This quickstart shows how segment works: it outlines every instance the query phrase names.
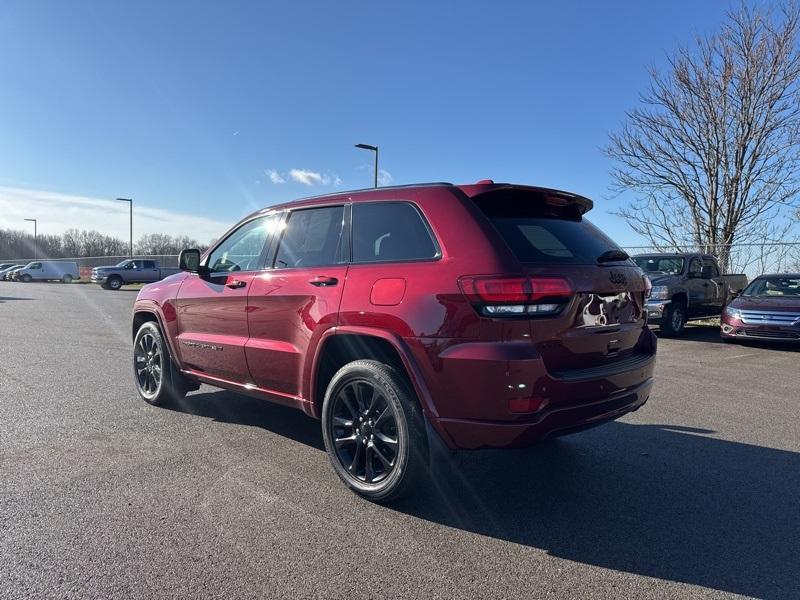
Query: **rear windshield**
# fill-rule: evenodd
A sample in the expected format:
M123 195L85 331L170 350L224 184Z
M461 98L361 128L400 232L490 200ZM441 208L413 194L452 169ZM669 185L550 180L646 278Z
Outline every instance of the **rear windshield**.
M557 210L541 206L521 193L515 198L475 198L475 203L488 218L503 238L520 262L528 264L597 264L597 259L606 252L620 249L615 243L587 220L575 214L559 215Z

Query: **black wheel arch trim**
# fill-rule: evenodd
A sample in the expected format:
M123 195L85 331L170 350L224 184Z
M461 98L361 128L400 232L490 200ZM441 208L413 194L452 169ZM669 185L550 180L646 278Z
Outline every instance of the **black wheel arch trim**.
M162 338L167 345L169 352L171 361L177 369L182 371L183 367L180 361L180 354L178 354L171 335L169 335L168 330L165 325L160 305L151 300L138 300L134 307L132 324L134 322L137 314L149 314L154 316L162 335ZM138 329L132 328L132 339L135 339ZM148 303L143 306L139 304L144 302Z

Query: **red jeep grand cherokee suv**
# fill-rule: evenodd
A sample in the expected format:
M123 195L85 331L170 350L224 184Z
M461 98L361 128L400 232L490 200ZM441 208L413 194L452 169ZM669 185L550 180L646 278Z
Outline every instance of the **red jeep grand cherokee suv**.
M344 192L271 207L250 215L225 234L203 257L194 249L180 255L183 272L143 288L135 303L133 321L135 381L140 394L149 404L178 401L202 382L295 407L321 420L324 442L336 473L351 489L376 501L399 497L429 466L429 454L443 442L449 449L506 448L530 445L541 439L616 418L645 404L651 389L657 340L647 327L642 307L650 285L640 269L607 237L582 217L592 206L591 200L561 191L487 181L471 185L430 184Z

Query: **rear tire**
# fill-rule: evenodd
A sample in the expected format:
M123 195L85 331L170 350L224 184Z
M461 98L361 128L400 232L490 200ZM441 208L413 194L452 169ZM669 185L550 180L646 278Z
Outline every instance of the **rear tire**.
M660 331L664 337L677 337L682 333L686 322L686 310L684 306L681 302L673 301L667 307L662 318L662 322L660 327Z
M398 499L416 487L427 470L427 443L424 420L417 401L405 378L392 366L372 360L356 360L342 367L333 377L326 391L322 411L322 424L324 444L334 470L348 488L374 502L387 502Z
M66 274L61 278L62 283L68 284L72 283L73 279L71 275L67 274Z
M172 362L167 345L164 340L158 325L154 322L148 321L141 326L134 339L133 366L134 380L138 393L147 403L158 406L163 406L181 400L192 387L191 383L181 374Z
M106 282L106 288L112 290L116 291L122 288L123 283L121 278L117 277L110 277Z

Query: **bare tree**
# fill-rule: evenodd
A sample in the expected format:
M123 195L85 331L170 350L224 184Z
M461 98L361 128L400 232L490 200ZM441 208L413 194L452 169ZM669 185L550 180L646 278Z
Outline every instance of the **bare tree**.
M622 131L611 135L606 153L619 164L612 172L616 191L632 191L639 197L618 212L634 230L660 249L681 248L688 241L717 255L724 267L730 264L732 244L767 241L763 237L770 225L789 219L799 191L800 144L800 55L796 44L800 22L800 12L795 4L784 6L779 12L742 7L728 14L720 34L698 38L693 48L682 48L669 57L666 73L651 69L651 85L641 98L643 106L628 112Z
M188 248L198 248L198 242L190 237L184 235L175 237L165 234L154 233L144 235L136 242L136 253L142 255L170 255L177 254L182 250Z

